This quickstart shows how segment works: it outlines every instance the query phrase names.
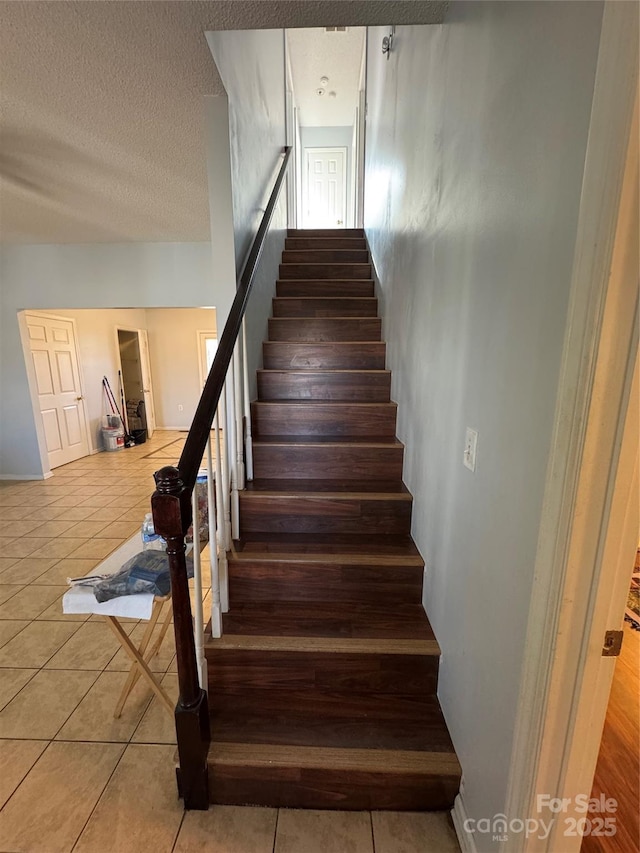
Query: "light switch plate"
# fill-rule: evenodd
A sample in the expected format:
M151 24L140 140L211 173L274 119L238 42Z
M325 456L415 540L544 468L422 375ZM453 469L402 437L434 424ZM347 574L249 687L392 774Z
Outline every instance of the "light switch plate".
M478 435L477 431L471 428L467 427L466 431L464 452L463 457L463 462L466 468L475 473L476 461L477 443Z

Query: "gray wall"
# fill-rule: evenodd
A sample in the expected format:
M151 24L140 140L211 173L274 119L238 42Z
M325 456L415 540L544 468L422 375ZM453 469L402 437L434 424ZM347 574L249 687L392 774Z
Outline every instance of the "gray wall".
M17 317L18 311L25 309L123 308L207 306L213 302L211 249L209 243L129 243L125 244L40 245L2 247L0 258L0 475L41 476L48 466L45 452L39 447Z
M235 31L207 32L207 39L227 94L229 115L231 176L236 264L240 271L260 223L280 165L282 149L285 144L285 59L283 30ZM255 397L255 369L261 365L262 341L266 337L267 319L271 312L271 299L275 292L275 284L286 232L286 188L283 188L281 197L254 282L251 300L246 314L248 370L252 390ZM222 315L218 334L222 334Z
M394 398L399 402L398 435L406 443L405 480L414 496L413 535L426 561L424 603L443 651L439 695L465 777L464 802L472 819L503 812L546 468L552 429L603 6L597 2L516 3L451 3L444 26L398 28L390 61L380 54L384 28L369 31L368 110L366 149L365 224L378 276ZM462 467L466 426L479 431L476 474ZM475 836L479 850L494 849L490 836Z

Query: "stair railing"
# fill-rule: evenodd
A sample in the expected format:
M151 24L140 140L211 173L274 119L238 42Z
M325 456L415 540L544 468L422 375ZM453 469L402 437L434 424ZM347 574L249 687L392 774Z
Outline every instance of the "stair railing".
M213 636L222 636L222 615L228 608L227 552L239 532L239 492L253 475L246 342L245 314L257 268L290 161L291 148L286 146L272 193L237 283L237 291L178 464L164 467L154 474L156 488L151 501L155 531L166 540L170 571L179 692L175 713L179 766L177 770L179 792L187 809L207 809L208 805L207 757L210 735L204 644L204 623L196 481L206 451L208 517L212 607L211 622ZM186 535L193 519L193 538L195 627L192 615L186 557ZM219 435L222 429L224 433L224 448Z

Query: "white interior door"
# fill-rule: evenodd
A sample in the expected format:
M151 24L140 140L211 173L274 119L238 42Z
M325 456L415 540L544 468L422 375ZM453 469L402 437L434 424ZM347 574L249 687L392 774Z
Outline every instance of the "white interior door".
M83 397L81 387L74 326L71 320L27 314L25 318L28 331L29 343L38 402L51 469L88 455L89 450Z
M141 390L144 396L146 420L147 434L150 439L156 427L155 414L149 351L147 330L140 329L138 332L138 338L140 353L140 362L143 386Z
M306 148L306 196L304 206L304 228L346 228L346 207L347 203L346 180L346 148Z

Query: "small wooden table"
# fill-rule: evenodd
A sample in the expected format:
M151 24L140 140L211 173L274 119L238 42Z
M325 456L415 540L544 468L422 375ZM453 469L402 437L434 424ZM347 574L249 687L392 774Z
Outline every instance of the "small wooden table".
M76 586L68 590L62 598L63 613L88 613L102 616L112 630L120 645L131 660L131 666L124 686L116 703L114 717L120 717L127 699L140 677L144 679L168 713L173 717L175 704L170 698L157 677L150 669L149 664L158 651L170 626L172 613L170 594L162 597L147 593L122 596L103 603L97 602L92 588ZM136 534L91 571L88 575L115 573L128 560L142 550L140 535ZM122 626L121 618L131 618L149 621L140 643L137 648ZM164 608L163 620L159 620Z

